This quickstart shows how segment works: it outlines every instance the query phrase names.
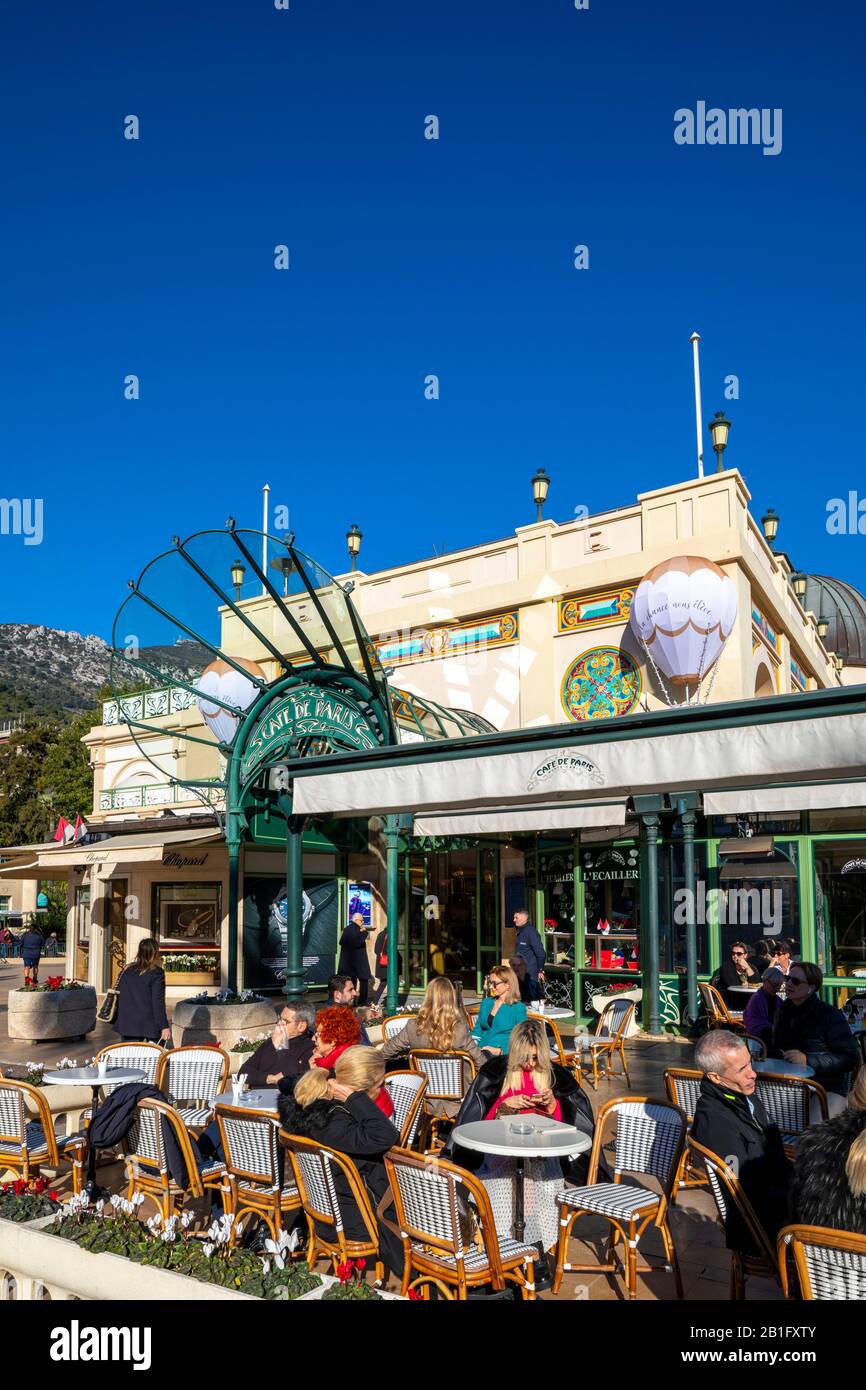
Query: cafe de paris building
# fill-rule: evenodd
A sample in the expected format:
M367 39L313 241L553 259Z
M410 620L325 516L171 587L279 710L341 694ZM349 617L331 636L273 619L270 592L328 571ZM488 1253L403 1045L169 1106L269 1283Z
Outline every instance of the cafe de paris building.
M114 626L113 697L86 739L95 773L88 838L79 845L7 847L0 876L68 881L67 972L106 988L145 934L159 936L175 996L207 984L297 994L322 988L336 961L338 932L354 910L372 923L370 946L386 931L389 1005L444 973L472 992L513 946L512 913L524 904L546 940L549 995L587 1019L595 997L623 987L639 990L641 1026L653 1033L680 1029L696 1012L695 982L709 977L735 941L785 936L825 971L825 996L842 1004L866 965L866 599L842 581L797 573L749 512L749 494L737 470L639 495L635 504L564 525L541 519L496 542L382 571L329 576L288 538L226 527L178 541L134 580ZM672 613L671 589L692 593L692 643L682 672L670 674L676 624L649 631L665 602ZM703 625L691 586L705 571L722 608ZM646 582L669 589L647 607Z

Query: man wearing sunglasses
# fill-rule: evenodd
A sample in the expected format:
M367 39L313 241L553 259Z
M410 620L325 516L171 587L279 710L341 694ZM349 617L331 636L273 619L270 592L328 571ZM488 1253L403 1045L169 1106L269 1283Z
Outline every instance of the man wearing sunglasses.
M735 941L730 947L730 957L713 977L712 982L720 991L727 1007L733 1010L741 1011L744 1006L743 1002L746 997L727 992L733 987L741 986L751 983L757 985L759 981L758 971L748 962L749 948L743 941Z
M819 967L812 962L794 961L787 978L787 997L777 1014L770 1054L799 1066L808 1066L827 1094L828 1105L831 1116L845 1109L850 1076L859 1064L859 1049L841 1010L821 1000L819 992L823 982L823 974Z

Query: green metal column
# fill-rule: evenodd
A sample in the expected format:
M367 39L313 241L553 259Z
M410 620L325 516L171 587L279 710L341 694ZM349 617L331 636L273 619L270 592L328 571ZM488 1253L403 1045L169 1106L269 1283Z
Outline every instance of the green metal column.
M399 834L398 815L390 814L385 817L384 835L386 847L386 927L387 959L386 1006L388 1015L398 1011L399 964L398 917L398 852Z
M303 927L302 906L303 879L302 870L303 818L292 816L287 819L287 848L286 871L287 909L286 976L284 992L289 999L302 997L305 992L303 964Z
M658 861L657 856L659 821L659 815L643 813L641 817L644 846L644 856L647 878L647 928L645 935L647 950L646 965L643 969L644 981L644 998L648 998L648 1008L644 1013L645 1024L650 1034L660 1033L658 892Z
M696 817L695 811L686 807L685 798L676 801L683 829L684 885L686 892L686 933L687 1001L688 1021L691 1026L696 1022L698 1013L696 916L696 877L694 840Z
M239 873L240 842L237 833L236 815L230 814L227 818L228 882L228 948L225 987L233 991L238 988Z

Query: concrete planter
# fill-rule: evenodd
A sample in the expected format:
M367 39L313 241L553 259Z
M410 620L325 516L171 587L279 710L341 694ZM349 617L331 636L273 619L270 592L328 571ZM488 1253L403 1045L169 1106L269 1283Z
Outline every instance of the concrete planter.
M19 989L10 991L8 997L8 1037L34 1042L54 1040L71 1040L83 1037L94 1029L96 1024L97 996L95 988L88 985L76 989L32 992Z
M248 1295L201 1282L173 1272L142 1266L117 1255L85 1251L70 1241L61 1239L44 1229L54 1218L50 1217L26 1224L0 1220L0 1276L11 1275L17 1283L19 1299L39 1300L45 1288L54 1301L67 1299L125 1301L260 1301Z
M240 1036L257 1037L259 1033L272 1031L276 1018L276 1010L271 1002L266 1001L221 1005L211 1005L184 998L176 1004L172 1019L172 1035L175 1046L198 1043L219 1043L226 1051L230 1051Z

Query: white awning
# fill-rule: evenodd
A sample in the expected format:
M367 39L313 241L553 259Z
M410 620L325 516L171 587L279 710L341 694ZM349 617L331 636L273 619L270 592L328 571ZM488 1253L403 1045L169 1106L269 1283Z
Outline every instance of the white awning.
M765 812L797 812L803 810L837 809L866 806L866 782L856 783L850 783L779 786L742 789L735 791L714 791L704 793L704 809L707 814L726 815Z
M61 869L68 870L76 866L113 866L144 863L172 863L173 859L200 859L208 846L222 843L222 833L217 827L210 826L199 830L182 829L154 830L148 833L112 836L88 845L69 845L39 852L38 863L40 870ZM186 867L181 863L173 867Z
M774 785L789 779L794 785L821 776L848 780L862 775L865 719L861 713L670 733L581 744L577 731L572 745L447 758L432 756L436 745L428 745L416 761L295 777L294 806L295 814L373 815L394 812L459 812L459 808L492 809L517 806L530 810L557 801L606 800L673 789L680 791L752 787L762 779Z
M620 800L567 806L556 804L526 811L518 807L440 815L425 815L415 820L413 833L415 837L426 836L480 834L502 832L571 829L581 827L622 826L625 822L626 802Z

